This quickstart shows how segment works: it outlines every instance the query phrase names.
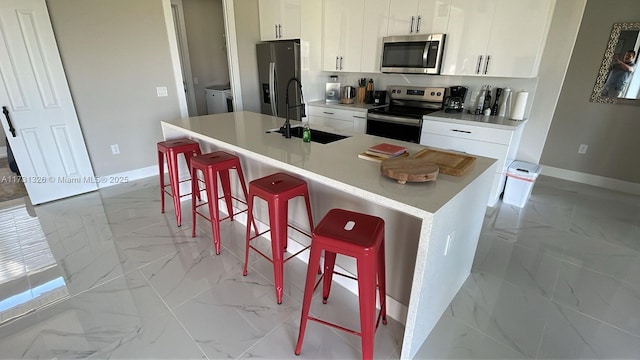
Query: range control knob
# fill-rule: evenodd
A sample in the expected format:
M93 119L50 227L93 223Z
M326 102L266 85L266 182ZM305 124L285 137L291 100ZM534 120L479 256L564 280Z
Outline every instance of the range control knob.
M441 92L437 92L436 94L437 96L441 96L443 94Z
M432 91L430 94L432 96L436 95L434 94L436 93Z

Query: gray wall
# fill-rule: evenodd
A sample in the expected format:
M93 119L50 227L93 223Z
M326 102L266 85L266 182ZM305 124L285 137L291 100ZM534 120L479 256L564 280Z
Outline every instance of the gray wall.
M166 24L161 0L47 0L51 19L69 84L94 170L96 176L104 176L151 166L157 164L156 142L162 139L160 121L180 117L176 85L171 59ZM169 97L157 97L156 86L167 86ZM110 144L119 144L121 155L111 155Z
M640 141L636 138L640 131L640 106L603 104L588 102L590 97L608 40L613 22L636 22L640 20L640 0L588 0L568 70L560 95L559 100L541 158L541 164L559 168L636 183L640 183L640 171L635 156L640 153ZM589 145L587 154L581 155L577 153L580 143Z
M198 79L198 84L194 84L198 115L207 115L205 92L206 86L230 83L224 30L224 19L222 7L222 0L183 0L183 8L192 76Z

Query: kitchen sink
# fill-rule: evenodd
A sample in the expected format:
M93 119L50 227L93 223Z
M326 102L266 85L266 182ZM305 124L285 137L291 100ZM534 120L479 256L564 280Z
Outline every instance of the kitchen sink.
M327 144L336 141L349 137L350 136L341 135L322 131L313 129L310 129L311 133L311 141L323 144ZM295 127L291 127L290 132L292 137L302 138L303 132L303 127L297 126ZM285 131L282 127L280 129L273 131L281 134Z

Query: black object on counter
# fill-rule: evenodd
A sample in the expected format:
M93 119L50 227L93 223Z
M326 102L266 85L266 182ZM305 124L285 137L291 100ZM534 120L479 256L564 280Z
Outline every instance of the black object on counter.
M491 87L489 86L487 86L487 90L486 95L485 95L482 109L483 111L488 108L491 108Z
M368 83L367 82L365 97L365 103L369 104L373 104L374 102L374 86L373 79L370 79Z
M491 109L491 115L496 115L498 114L499 106L499 99L502 93L502 88L496 88L496 94L495 101Z

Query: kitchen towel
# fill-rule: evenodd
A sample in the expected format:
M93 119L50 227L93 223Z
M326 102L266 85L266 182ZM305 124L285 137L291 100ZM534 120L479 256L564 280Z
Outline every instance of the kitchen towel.
M514 104L513 108L511 112L510 119L517 120L524 120L524 115L528 96L528 92L524 91L519 91L516 95Z

